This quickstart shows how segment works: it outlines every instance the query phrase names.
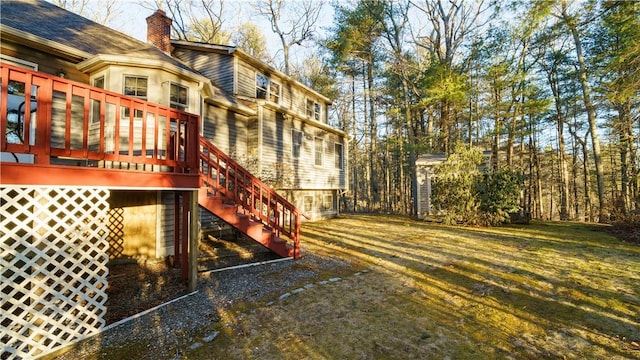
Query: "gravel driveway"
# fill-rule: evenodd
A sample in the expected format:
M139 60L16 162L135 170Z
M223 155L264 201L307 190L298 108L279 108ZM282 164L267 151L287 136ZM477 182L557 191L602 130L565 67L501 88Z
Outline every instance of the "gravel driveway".
M198 291L142 316L113 327L99 334L77 344L69 351L54 358L71 360L84 359L121 359L125 358L148 359L180 359L184 349L194 346L208 336L209 340L215 336L214 326L221 321L221 315L225 310L238 305L264 302L294 289L301 284L316 281L321 272L345 270L351 265L343 259L306 254L300 261L286 260L210 273L203 273L199 275Z

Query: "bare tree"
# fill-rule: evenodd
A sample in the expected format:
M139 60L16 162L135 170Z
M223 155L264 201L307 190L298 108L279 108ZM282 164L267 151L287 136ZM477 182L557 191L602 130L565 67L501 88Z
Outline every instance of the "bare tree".
M117 0L106 0L102 1L98 4L97 2L90 0L47 0L50 2L60 7L84 17L88 18L97 23L104 25L110 25L123 11L120 6L122 3Z
M279 37L282 46L283 58L283 70L287 75L291 75L290 54L291 48L295 45L301 46L305 42L314 38L315 30L324 2L311 0L292 1L280 0L257 0L255 4L256 11L270 22L272 31Z
M224 22L223 14L224 10L224 0L151 0L143 2L142 6L152 11L159 9L166 11L168 16L173 20L172 24L173 36L180 40L198 41L208 43L221 43L225 44L231 41L231 34L223 30Z

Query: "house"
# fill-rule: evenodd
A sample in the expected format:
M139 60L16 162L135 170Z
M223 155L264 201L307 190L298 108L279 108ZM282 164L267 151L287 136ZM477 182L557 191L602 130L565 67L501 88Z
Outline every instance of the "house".
M3 341L2 359L40 356L95 333L104 327L108 261L117 257L156 258L174 255L191 290L195 290L199 229L215 217L282 256L300 257L299 233L301 219L318 219L338 214L338 194L346 189L346 135L326 123L331 100L234 47L170 40L170 19L160 10L148 17L148 44L40 0L3 0L0 6L0 134L0 243L3 251L0 272L3 317L0 335Z

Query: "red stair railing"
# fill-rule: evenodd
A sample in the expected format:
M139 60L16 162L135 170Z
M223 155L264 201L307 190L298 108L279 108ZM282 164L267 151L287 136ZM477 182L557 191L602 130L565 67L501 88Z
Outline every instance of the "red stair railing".
M284 235L288 237L293 241L294 255L296 259L300 257L300 237L301 216L305 216L297 208L269 186L248 171L206 139L200 136L200 172L201 186L220 193L242 207L245 214L259 220L271 229L277 237Z
M146 166L153 171L197 174L198 158L198 134L199 116L149 102L44 73L28 70L0 62L1 93L0 98L0 151L16 154L34 155L33 162L37 164L49 165L53 157L68 159L87 160L86 166L105 167L120 163L142 165L136 170L147 170Z

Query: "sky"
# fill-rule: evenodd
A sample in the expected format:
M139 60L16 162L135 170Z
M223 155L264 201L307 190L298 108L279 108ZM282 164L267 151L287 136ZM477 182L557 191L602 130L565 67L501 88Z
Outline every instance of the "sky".
M146 18L154 12L148 8L153 1L151 0L117 0L117 17L107 25L115 29L142 41L146 41ZM250 21L257 24L267 39L267 49L272 57L282 48L279 38L271 31L271 27L267 20L256 14L248 0L224 0L224 6L226 14L224 27L228 30L240 24ZM321 17L317 25L317 29L321 34L325 34L323 30L332 25L333 17L333 9L330 3L327 2L322 12ZM292 61L296 63L309 56L311 49L299 48L292 49ZM90 0L92 6L101 6L101 0ZM140 5L143 2L148 4L144 6ZM55 3L55 0L47 0Z

